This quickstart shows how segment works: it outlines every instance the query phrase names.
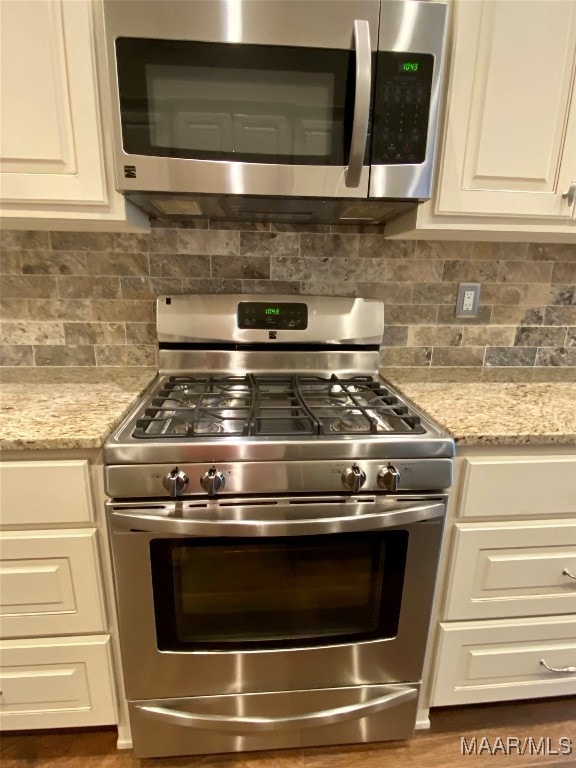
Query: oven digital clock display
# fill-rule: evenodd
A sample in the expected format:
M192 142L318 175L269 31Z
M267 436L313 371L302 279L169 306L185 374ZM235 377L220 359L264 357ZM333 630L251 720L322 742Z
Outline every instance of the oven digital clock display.
M238 304L237 317L238 327L242 329L289 330L303 330L307 328L308 322L307 304L299 302L289 302L273 305L263 302L241 302Z

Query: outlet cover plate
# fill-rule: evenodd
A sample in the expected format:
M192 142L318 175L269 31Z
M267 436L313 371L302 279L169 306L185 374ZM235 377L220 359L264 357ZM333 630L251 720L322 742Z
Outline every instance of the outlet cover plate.
M478 314L481 283L461 283L459 286L455 316L458 318L475 318ZM470 302L470 294L472 294L472 298Z

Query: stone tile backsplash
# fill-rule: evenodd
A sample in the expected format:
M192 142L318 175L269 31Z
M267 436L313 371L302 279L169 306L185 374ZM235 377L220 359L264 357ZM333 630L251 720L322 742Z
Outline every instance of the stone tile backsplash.
M0 233L1 364L7 366L156 366L155 297L165 293L259 293L341 295L383 299L385 303L386 328L381 353L382 368L395 376L417 380L576 380L576 245L485 242L389 241L378 228L307 226L200 222L193 226L153 227L149 234L4 231ZM481 282L479 317L467 321L454 317L459 282Z

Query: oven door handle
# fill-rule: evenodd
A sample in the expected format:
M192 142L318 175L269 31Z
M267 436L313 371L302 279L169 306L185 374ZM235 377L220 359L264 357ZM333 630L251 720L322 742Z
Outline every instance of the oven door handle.
M255 519L223 519L205 520L171 517L142 513L141 511L119 510L112 511L111 520L113 529L181 536L221 537L288 536L330 534L340 534L352 532L372 531L435 519L443 517L445 510L444 502L434 502L416 504L401 509L380 511L335 517L321 517L306 519L259 520Z
M242 732L279 731L323 726L365 717L413 699L418 695L418 689L410 687L399 688L395 685L392 691L368 701L312 712L284 717L246 716L234 716L188 712L166 706L156 706L148 704L136 704L135 708L148 717L168 723L194 728L224 731Z

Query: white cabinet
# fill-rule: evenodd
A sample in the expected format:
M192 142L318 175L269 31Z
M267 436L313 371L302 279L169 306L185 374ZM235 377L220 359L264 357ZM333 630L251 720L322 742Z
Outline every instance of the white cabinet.
M492 455L458 459L461 481L453 493L460 498L453 507L447 530L448 552L445 563L444 596L441 607L430 700L432 706L438 706L545 696L576 694L576 484L575 457L563 455Z
M107 725L116 721L112 681L112 668L109 636L94 636L0 641L0 678L2 691L1 708L2 729L9 730L44 728Z
M576 99L574 95L576 67L576 0L455 0L452 4L452 39L443 134L444 138L439 160L436 190L432 200L400 220L390 223L386 233L398 235L416 227L419 237L468 238L469 231L478 239L510 239L576 242L575 204L569 205L564 195L576 179Z
M88 0L0 0L1 25L0 30L1 81L0 142L1 221L4 227L19 228L141 230L149 228L147 218L115 191L106 125L110 122L108 96L104 89L99 93L96 47L102 10L100 4Z
M99 530L90 481L90 461L81 459L5 461L0 464L0 523L0 576L2 583L0 594L0 729L48 728L113 724L118 722L113 664L99 543Z

